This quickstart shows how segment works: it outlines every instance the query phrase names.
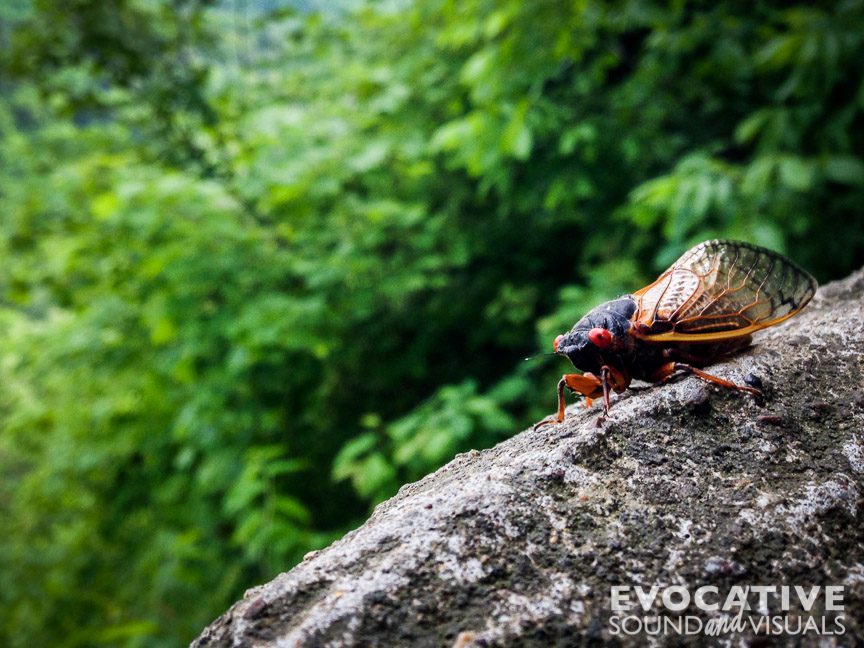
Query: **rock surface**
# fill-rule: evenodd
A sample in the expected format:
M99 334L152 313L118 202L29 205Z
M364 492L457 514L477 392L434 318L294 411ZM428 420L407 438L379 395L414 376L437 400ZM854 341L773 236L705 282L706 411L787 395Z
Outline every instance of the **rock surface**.
M693 377L620 396L604 421L599 408L570 407L565 423L526 431L488 450L464 454L381 505L364 525L267 584L255 588L204 631L192 646L504 646L673 645L851 645L864 635L864 383L864 270L823 288L803 312L782 325L757 334L754 347L733 360L712 366L712 372L741 383L750 373L765 383L766 402L711 387ZM736 616L740 608L703 612L693 602L682 612L672 612L660 602L665 587L679 585L693 595L699 586L717 586L705 599L722 603L735 586L805 586L842 586L842 611L825 611L824 589L810 611L804 611L793 588L788 616L779 597L766 594L768 612L802 633L766 638L764 625L756 637L751 626L710 639L703 634L721 619ZM679 623L688 615L703 625L700 635L681 635L666 626L660 635L627 634L647 617L650 631L657 617ZM661 586L651 611L643 613L632 587ZM630 610L612 612L611 587L629 585ZM759 599L751 590L744 618L760 619ZM820 637L806 627L810 617L828 632Z

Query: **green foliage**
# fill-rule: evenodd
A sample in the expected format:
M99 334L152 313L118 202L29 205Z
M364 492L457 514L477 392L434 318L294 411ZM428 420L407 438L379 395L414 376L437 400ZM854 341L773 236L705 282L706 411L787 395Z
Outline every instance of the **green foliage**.
M551 410L561 364L520 358L538 352L594 304L641 286L691 244L712 236L743 238L784 251L825 281L864 263L864 58L864 7L857 1L818 4L760 3L745 12L726 3L474 0L363 4L302 14L285 8L245 14L200 2L116 0L103 3L16 2L0 10L0 332L0 580L0 644L176 646L187 641L247 587L271 577L363 520L370 506L467 449L489 446Z
M456 454L480 446L489 446L514 431L516 423L504 408L529 387L518 377L514 377L483 394L478 393L478 384L471 380L441 388L429 399L418 406L408 415L386 426L382 436L380 419L372 414L362 422L374 429L362 434L345 444L333 462L333 477L337 480L349 479L358 494L376 503L390 496L400 483L417 480L429 472L430 468L444 464Z

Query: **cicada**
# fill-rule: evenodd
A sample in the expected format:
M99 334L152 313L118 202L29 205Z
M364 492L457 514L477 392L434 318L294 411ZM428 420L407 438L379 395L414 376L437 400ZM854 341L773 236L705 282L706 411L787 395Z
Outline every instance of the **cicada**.
M660 384L681 373L688 373L721 387L761 396L761 391L755 387L737 384L704 371L704 367L742 350L750 344L755 331L778 324L799 312L815 294L817 283L811 275L778 253L744 242L714 240L701 243L686 252L651 284L635 292L597 306L577 322L570 331L554 338L554 354L566 356L582 374L565 374L558 384L558 413L539 424L564 421L565 389L585 396L589 407L592 399L602 397L605 411L610 407L610 391L622 393L634 379Z

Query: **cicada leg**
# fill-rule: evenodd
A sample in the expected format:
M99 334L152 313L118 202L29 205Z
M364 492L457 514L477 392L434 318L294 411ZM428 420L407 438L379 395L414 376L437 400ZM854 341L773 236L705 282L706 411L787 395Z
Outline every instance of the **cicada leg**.
M550 416L534 425L535 430L544 425L552 423L560 423L564 421L566 404L564 389L566 388L573 392L581 394L588 399L594 398L604 395L604 382L599 379L591 373L583 374L567 374L562 377L557 386L558 404L558 410L556 416Z
M652 374L651 379L652 382L667 382L676 372L680 371L694 375L705 381L718 385L722 387L748 393L760 398L763 396L762 391L756 388L747 386L739 385L730 381L708 373L691 365L679 362L670 362L663 365Z
M603 388L604 404L604 413L608 413L610 406L610 389L618 393L624 392L628 387L630 383L630 379L627 374L616 368L605 364L601 369L601 379Z
M609 368L605 366L601 370L601 379L603 392L604 410L604 414L608 412L610 405L609 373Z

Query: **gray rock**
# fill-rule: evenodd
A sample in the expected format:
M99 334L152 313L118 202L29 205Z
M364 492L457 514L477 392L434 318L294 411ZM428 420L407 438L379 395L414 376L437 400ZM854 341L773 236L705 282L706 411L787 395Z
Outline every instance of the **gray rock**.
M864 270L844 280L825 286L803 312L786 323L758 334L753 348L733 360L712 366L712 372L736 381L761 380L769 397L763 405L745 395L719 390L690 377L662 386L620 396L604 420L599 408L571 407L564 424L525 431L487 451L466 453L377 507L366 524L267 584L255 588L204 631L192 646L508 646L646 645L706 645L706 636L630 636L611 623L611 586L685 586L691 594L701 585L714 585L724 595L733 585L843 585L843 611L826 613L821 598L810 612L791 613L789 619L829 614L828 631L840 632L832 620L839 614L846 632L842 636L786 635L780 645L851 645L864 634L864 527L861 516L864 479ZM747 631L721 635L720 645L767 645ZM722 616L690 606L684 613L707 623ZM632 608L620 616L677 615L656 604L648 614ZM775 596L770 598L768 612L783 615Z

